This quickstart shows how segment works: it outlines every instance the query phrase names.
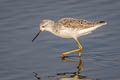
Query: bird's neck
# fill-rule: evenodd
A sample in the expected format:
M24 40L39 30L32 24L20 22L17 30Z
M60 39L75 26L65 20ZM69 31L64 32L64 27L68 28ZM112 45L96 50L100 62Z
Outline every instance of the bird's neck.
M51 24L46 28L46 32L47 31L52 33L54 28L54 24L55 23Z

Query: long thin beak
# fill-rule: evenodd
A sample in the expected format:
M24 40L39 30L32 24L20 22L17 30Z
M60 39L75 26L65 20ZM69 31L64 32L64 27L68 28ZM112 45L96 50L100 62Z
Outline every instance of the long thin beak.
M32 42L37 38L40 33L41 31L42 33L41 29L33 39Z

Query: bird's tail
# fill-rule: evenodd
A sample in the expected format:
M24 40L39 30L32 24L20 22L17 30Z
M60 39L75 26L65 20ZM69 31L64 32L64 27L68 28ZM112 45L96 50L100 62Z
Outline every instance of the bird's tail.
M107 22L103 21L99 21L96 26L96 28L100 27L107 24Z
M97 22L101 25L106 25L108 23L104 21L102 21Z

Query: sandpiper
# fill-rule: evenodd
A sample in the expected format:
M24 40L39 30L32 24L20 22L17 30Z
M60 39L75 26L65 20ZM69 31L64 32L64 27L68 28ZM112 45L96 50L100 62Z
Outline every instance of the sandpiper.
M46 31L50 32L55 35L63 38L73 38L76 42L78 46L78 49L73 50L66 52L62 53L61 55L62 59L65 55L75 52L77 52L78 50L79 54L78 56L81 56L80 51L81 53L82 47L79 41L78 42L78 37L89 34L90 33L96 29L106 24L108 24L104 21L98 21L100 22L94 21L88 21L83 19L77 18L63 18L57 21L57 22L47 19L42 20L40 23L40 30L37 35L33 38L32 42L35 40L40 33L41 32Z

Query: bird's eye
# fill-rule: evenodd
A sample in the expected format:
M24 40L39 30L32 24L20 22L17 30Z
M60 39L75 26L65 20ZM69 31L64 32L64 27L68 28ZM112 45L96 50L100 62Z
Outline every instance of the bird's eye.
M44 28L45 28L45 26L41 26Z

